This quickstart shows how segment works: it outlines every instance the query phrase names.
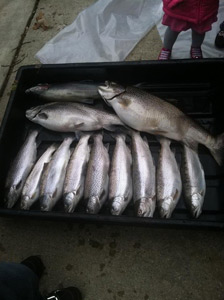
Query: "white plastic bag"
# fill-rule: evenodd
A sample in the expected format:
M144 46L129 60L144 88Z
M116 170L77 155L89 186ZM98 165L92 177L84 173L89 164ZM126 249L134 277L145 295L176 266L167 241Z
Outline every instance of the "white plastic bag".
M86 62L94 62L119 61L124 60L139 41L161 18L162 13L161 4L161 0L100 0L81 12L73 23L66 27L47 43L42 49L37 52L36 57L43 63L63 63Z

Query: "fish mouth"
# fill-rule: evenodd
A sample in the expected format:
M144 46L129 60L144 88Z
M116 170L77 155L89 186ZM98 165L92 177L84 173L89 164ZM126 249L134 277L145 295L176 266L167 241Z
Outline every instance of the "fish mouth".
M160 215L162 218L166 218L167 219L171 217L172 211L170 210L166 210L162 208L160 210Z
M6 194L4 199L5 207L10 209L13 208L13 207L16 203L19 198L20 194L18 190L17 190L15 186L11 186L13 187L9 188L7 193Z
M40 203L41 203L40 207L41 211L49 211L51 210L51 206L50 202L52 201L52 196L49 194L45 195L43 195L40 199Z
M155 208L155 201L153 202L152 198L141 198L135 202L135 210L138 217L153 217L154 212Z
M37 94L41 94L45 91L48 90L50 85L48 84L38 84L37 86L33 87L30 88L25 91L25 93L29 95L30 94L36 93Z
M111 207L111 214L114 215L121 215L122 211L123 211L122 207L123 197L116 197L116 200L113 200Z
M30 199L30 197L28 196L22 196L20 207L20 208L24 210L28 210L29 209L29 205L28 202Z
M192 210L192 215L194 218L198 218L200 215L202 211L200 206L196 207Z
M90 198L87 205L86 212L90 214L97 214L99 211L101 207L100 203L99 198L98 196L94 196L90 197Z
M74 193L70 192L71 193L67 193L64 197L64 208L65 212L70 213L72 213L73 212L75 208L73 204L75 196Z
M204 201L204 197L200 194L202 193L194 193L191 198L191 213L194 218L198 218L200 215L202 211L202 206Z
M105 85L102 85L98 86L98 92L106 103L110 106L111 106L110 102L115 98L119 96L125 92L126 92L126 89L120 85L116 84L115 82L105 81Z
M40 112L42 108L41 106L36 106L38 107L33 107L27 110L26 111L26 117L30 120L32 120L36 118L36 117Z

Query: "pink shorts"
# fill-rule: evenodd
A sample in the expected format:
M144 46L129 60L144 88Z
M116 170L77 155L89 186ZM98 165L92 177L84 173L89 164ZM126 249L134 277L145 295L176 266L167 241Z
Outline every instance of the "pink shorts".
M169 15L164 14L162 21L162 24L170 27L171 29L172 30L178 32L185 31L189 29L193 29L194 30L200 34L202 34L206 32L211 30L212 26L213 23L217 21L217 17L214 17L210 18L201 24L196 24L183 20L168 16Z

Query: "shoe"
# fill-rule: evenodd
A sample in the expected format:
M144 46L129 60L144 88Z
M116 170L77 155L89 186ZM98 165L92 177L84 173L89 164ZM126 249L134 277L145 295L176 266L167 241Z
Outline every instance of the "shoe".
M169 60L171 56L171 50L164 48L162 48L158 57L158 60Z
M68 287L63 289L54 291L49 294L46 298L48 300L81 300L83 299L81 293L78 288L74 287Z
M20 263L26 266L34 272L37 276L40 279L45 269L45 267L40 257L36 256L30 256Z
M203 56L202 52L201 47L191 47L190 54L192 59L202 59L203 57Z
M218 48L224 48L224 30L220 30L216 36L215 41L215 46Z

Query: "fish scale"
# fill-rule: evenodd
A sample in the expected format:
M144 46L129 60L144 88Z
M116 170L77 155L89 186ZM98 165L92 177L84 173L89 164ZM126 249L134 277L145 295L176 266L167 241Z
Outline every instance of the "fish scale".
M163 100L156 96L132 86L125 87L112 82L106 82L104 86L99 86L98 90L102 97L109 106L112 106L119 117L125 124L136 130L150 133L151 134L158 135L181 142L193 149L196 149L199 143L205 145L209 150L219 165L222 165L224 154L224 133L214 137L202 127L173 105Z
M88 145L88 141L91 135L92 134L84 134L80 139L77 145L72 154L67 168L64 185L63 192L64 203L65 211L72 213L83 196L84 192L84 185L87 168L87 164L89 159L90 153L90 146Z
M179 168L178 168L174 153L170 150L170 143L171 141L165 138L160 138L161 149L160 151L157 168L157 203L160 215L163 217L170 218L179 200L181 193L182 189L182 185Z
M6 188L6 194L4 200L8 208L12 208L19 198L26 180L36 160L37 152L37 147L36 138L39 132L35 130L29 133L26 139L15 158L10 168L7 176L5 190Z
M183 191L185 204L187 208L192 216L197 218L201 214L206 190L206 185L203 167L202 167L197 151L194 151L188 147L184 146L183 148L183 152L181 166L181 171L183 186Z
M130 151L125 142L125 135L121 134L114 135L116 140L116 144L114 150L111 163L110 178L109 195L109 199L111 203L111 213L114 215L118 215L122 214L125 209L132 198L132 180L131 171L132 159Z
M94 142L92 148L88 165L87 169L87 173L85 181L85 188L84 197L87 201L87 212L93 214L98 213L107 199L109 183L109 167L110 163L109 158L108 149L104 146L102 141L103 137L101 133L100 133L93 136Z
M31 108L26 111L26 116L29 120L42 126L48 129L60 132L92 131L96 130L105 129L113 131L117 126L124 126L123 122L118 118L115 114L107 112L102 109L76 103L69 103L71 102L64 103L54 102L51 103Z
M156 178L155 167L154 163L149 147L148 143L146 139L142 139L139 132L133 131L132 134L132 146L133 168L133 197L135 205L137 216L146 217L152 217L154 213L156 204L156 188L155 184Z
M52 209L55 205L58 200L62 197L63 187L65 177L66 169L70 156L70 146L74 139L73 137L69 137L64 139L64 140L54 154L50 162L47 166L42 177L40 189L40 202L42 211L48 211Z

